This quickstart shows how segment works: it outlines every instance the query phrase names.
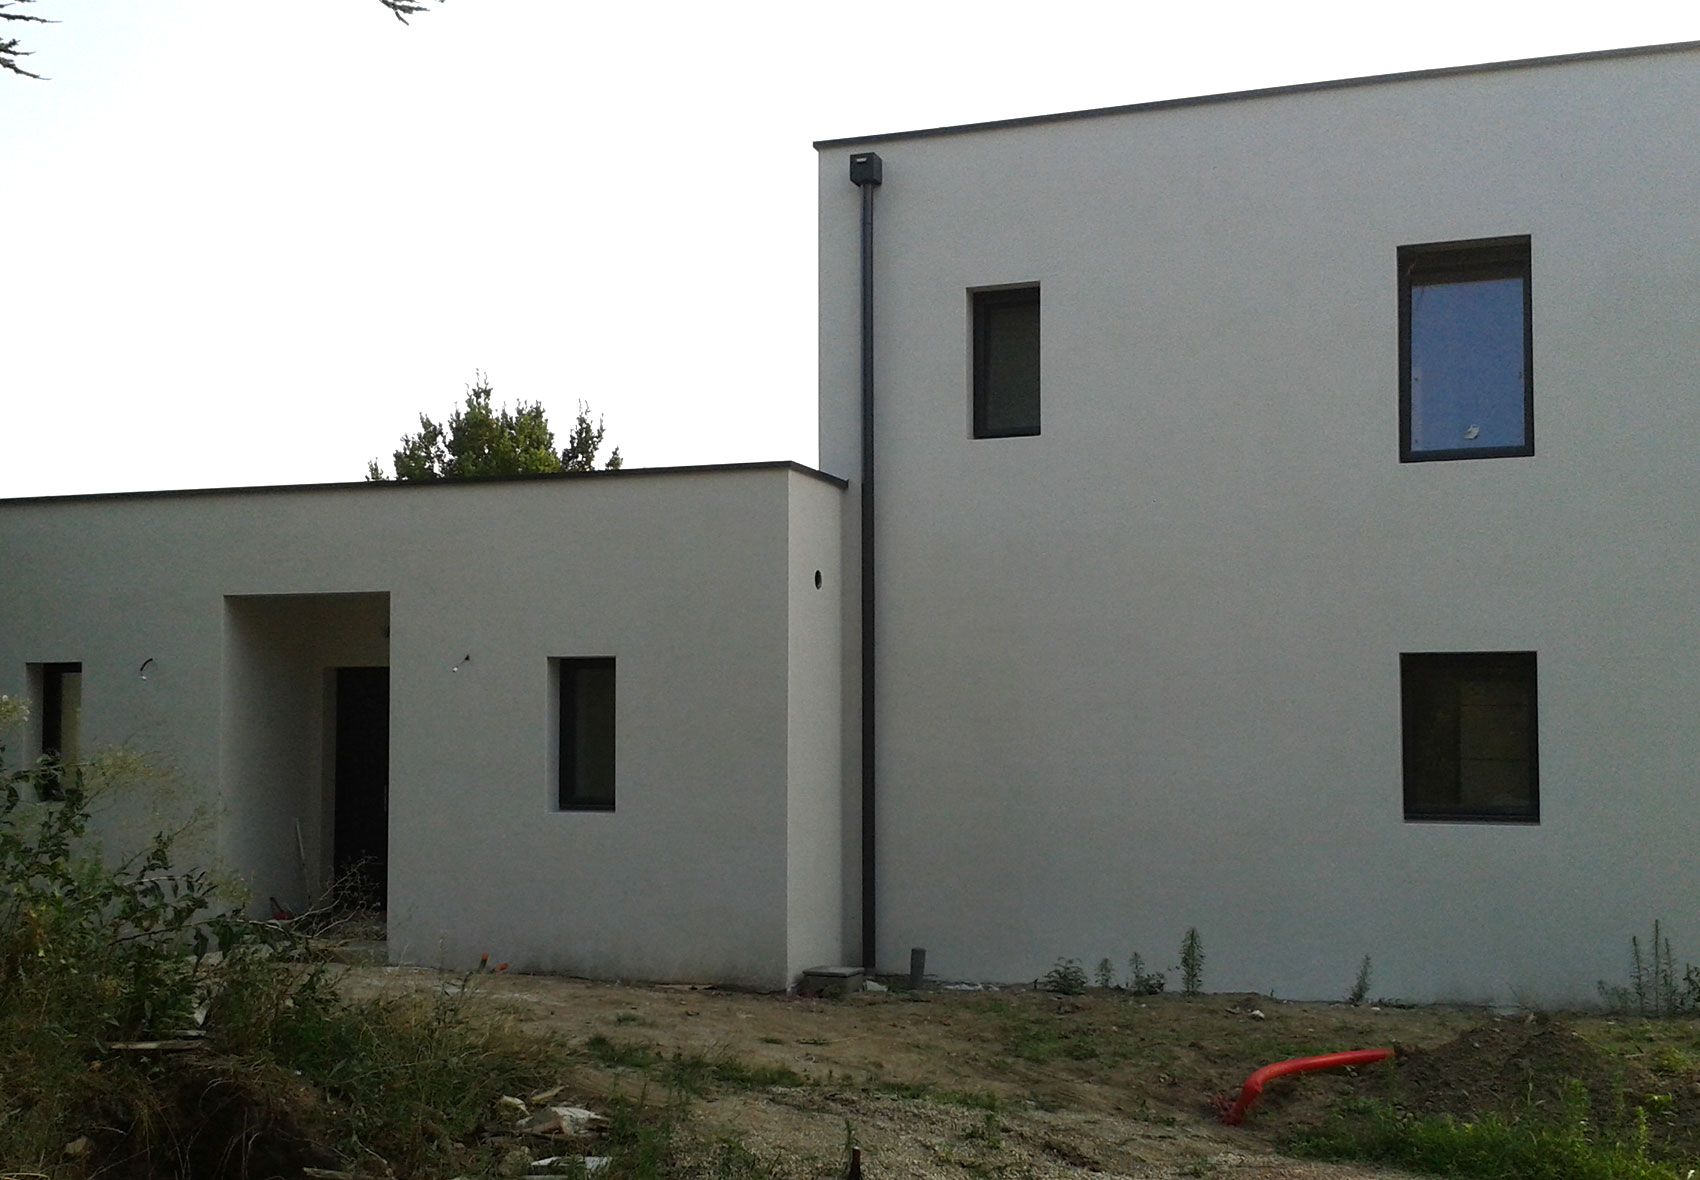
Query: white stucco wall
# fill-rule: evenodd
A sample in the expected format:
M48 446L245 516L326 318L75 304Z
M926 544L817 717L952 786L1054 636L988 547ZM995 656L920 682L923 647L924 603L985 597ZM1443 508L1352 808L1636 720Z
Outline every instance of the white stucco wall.
M1695 439L1700 433L1700 213L1691 182L1700 172L1700 52L1693 49L1223 101L952 135L829 146L821 150L822 466L851 478L856 473L858 191L846 179L851 151L878 150L886 175L876 201L879 554L879 930L881 967L901 967L912 944L945 976L1030 979L1059 956L1173 963L1184 929L1198 926L1208 955L1206 985L1311 997L1343 995L1362 954L1373 956L1376 993L1418 999L1589 1000L1598 978L1620 979L1628 938L1660 916L1680 955L1700 960L1700 866L1689 848L1700 758L1700 630ZM1533 238L1534 457L1402 465L1398 460L1397 247L1514 234ZM1400 652L1527 649L1539 658L1540 824L1405 823L1401 813ZM1042 436L971 440L967 289L1015 282L1042 284Z
M331 882L330 847L334 818L335 698L328 671L343 666L382 666L388 664L388 601L384 594L337 594L230 596L225 602L219 735L218 849L227 863L240 868L256 902L279 901L296 913L308 908Z
M788 768L787 835L788 974L792 977L811 966L840 964L845 960L842 934L844 817L842 795L841 603L846 573L840 562L839 528L843 490L795 472L792 476L788 538Z
M85 747L128 744L160 753L185 784L220 809L220 847L262 901L301 889L293 823L323 838L323 669L338 663L389 663L391 957L466 969L485 953L515 969L784 985L798 948L826 948L837 942L835 875L804 867L789 843L837 848L836 817L817 805L822 763L833 756L839 701L820 687L835 641L810 619L834 607L836 584L837 514L824 506L843 494L820 477L786 465L432 486L363 486L0 502L0 692L22 692L29 663L80 660L84 668ZM550 658L597 655L617 660L617 806L612 813L557 811L550 773ZM375 610L387 597L387 640L364 634L376 617L343 600L247 596L373 595L360 601ZM795 586L805 561L836 579L818 605ZM789 901L793 880L804 890L800 908Z

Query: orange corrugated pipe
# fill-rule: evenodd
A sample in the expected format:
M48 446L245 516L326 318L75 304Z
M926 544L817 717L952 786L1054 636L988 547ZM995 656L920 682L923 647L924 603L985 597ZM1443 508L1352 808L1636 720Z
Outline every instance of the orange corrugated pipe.
M1386 1058L1394 1054L1392 1048L1376 1048L1292 1059L1266 1065L1253 1072L1244 1084L1237 1101L1222 1111L1221 1121L1229 1125L1238 1125L1261 1093L1267 1082L1287 1074L1369 1064Z

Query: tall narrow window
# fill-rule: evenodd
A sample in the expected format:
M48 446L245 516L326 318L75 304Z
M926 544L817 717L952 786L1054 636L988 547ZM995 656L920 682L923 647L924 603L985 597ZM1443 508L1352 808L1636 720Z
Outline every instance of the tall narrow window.
M81 681L82 667L80 663L50 663L40 665L41 694L39 746L42 755L53 760L51 769L40 785L44 798L58 799L63 797L64 776L72 773L80 758L80 720L82 696Z
M615 805L615 662L612 658L559 659L559 808L563 810L613 810Z
M1472 242L1403 247L1398 251L1400 310L1401 452L1402 462L1531 455L1533 451L1532 415L1533 409L1530 240L1523 237Z
M975 438L1034 436L1040 434L1040 288L1032 287L973 292L973 433Z
M1536 686L1536 655L1532 652L1484 652L1476 653L1402 653L1404 811L1406 820L1539 821Z

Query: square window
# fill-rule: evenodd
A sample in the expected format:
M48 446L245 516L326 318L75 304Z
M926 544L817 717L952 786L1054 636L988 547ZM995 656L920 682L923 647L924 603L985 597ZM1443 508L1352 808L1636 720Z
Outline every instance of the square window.
M971 292L973 319L973 435L976 439L1040 435L1040 289L1033 287Z
M1401 462L1532 455L1532 348L1529 238L1524 237L1399 248L1399 271Z
M1535 652L1490 652L1486 653L1405 653L1400 656L1403 718L1404 811L1406 820L1457 820L1539 822Z
M558 741L558 807L562 810L613 810L615 806L615 662L612 658L558 659L559 728Z

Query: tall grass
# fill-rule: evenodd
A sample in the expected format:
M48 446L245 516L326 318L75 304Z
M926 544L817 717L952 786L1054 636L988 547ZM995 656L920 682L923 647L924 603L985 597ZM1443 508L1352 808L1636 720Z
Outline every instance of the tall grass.
M1380 1162L1443 1176L1482 1178L1486 1180L1677 1180L1678 1169L1649 1157L1644 1116L1633 1124L1639 1131L1615 1138L1592 1125L1578 1083L1564 1113L1556 1119L1539 1117L1532 1109L1512 1117L1491 1113L1474 1120L1409 1113L1381 1100L1346 1102L1324 1128L1298 1136L1290 1145L1297 1154L1326 1159Z
M346 1001L307 943L279 924L247 922L207 870L177 863L183 825L155 834L133 855L108 858L89 835L96 782L122 788L124 775L143 773L136 759L120 756L105 764L61 766L47 760L9 770L0 744L0 1085L0 1168L56 1176L113 1173L128 1177L293 1174L308 1162L408 1177L481 1166L477 1144L502 1093L526 1093L559 1074L565 1052L519 1032L511 1021L470 1009L465 985L426 995ZM0 697L0 742L23 715L17 701ZM191 1045L189 1052L141 1047L162 1040Z

